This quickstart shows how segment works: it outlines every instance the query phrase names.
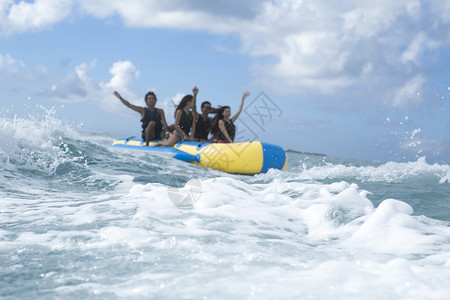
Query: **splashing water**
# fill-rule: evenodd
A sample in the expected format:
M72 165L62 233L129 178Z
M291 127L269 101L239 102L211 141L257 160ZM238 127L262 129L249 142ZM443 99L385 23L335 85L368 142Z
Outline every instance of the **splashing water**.
M0 186L0 297L7 299L62 298L66 299L221 298L399 299L446 299L450 293L450 182L449 165L428 164L423 157L408 163L389 162L381 164L327 158L295 153L288 153L290 165L285 172L274 170L255 176L231 175L204 169L178 161L136 152L109 148L115 137L82 132L59 120L54 110L47 110L42 117L0 117Z

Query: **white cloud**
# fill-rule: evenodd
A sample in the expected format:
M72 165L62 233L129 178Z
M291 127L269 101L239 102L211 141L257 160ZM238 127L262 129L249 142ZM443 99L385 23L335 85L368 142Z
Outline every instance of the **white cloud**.
M140 27L156 27L198 30L222 34L237 34L241 41L241 51L254 57L255 63L253 69L256 82L265 86L294 93L319 93L334 94L354 85L380 85L373 90L395 90L399 83L413 77L417 79L410 83L420 84L422 56L425 52L435 50L448 41L438 42L436 37L440 31L444 32L448 26L449 5L429 3L425 5L420 0L380 1L364 1L360 2L346 1L331 5L329 1L293 0L279 0L259 2L245 2L233 13L226 9L228 2L219 1L204 8L203 1L130 1L82 0L78 2L82 12L102 18L118 15L127 26ZM392 104L402 108L407 102L405 97L411 84L407 84L397 92ZM434 24L424 25L423 19L433 20ZM405 68L404 64L410 62L415 65ZM423 30L417 34L418 27Z
M275 58L272 62L256 68L254 73L263 84L277 86L281 90L302 94L323 93L345 98L346 89L355 86L365 86L373 89L366 92L371 96L378 93L378 99L382 99L384 92L395 90L399 83L413 77L417 77L414 83L419 84L417 78L421 78L423 55L426 51L438 49L441 45L431 35L447 29L449 24L441 22L431 26L423 26L423 18L435 19L427 8L418 1L364 1L357 4L347 1L328 6L322 1L287 1L283 2L273 1L266 5L265 11L256 18L257 23L266 25L259 35L248 26L245 28L242 40L247 51L254 55L270 55ZM404 103L405 87L396 97L396 105ZM407 68L403 65L408 61L416 64ZM416 33L418 27L424 29L420 34Z
M14 58L9 54L8 53L4 55L0 53L0 72L5 74L9 77L14 75L18 73L25 65L22 61Z
M87 72L91 69L95 67L96 61L94 60L89 63L83 63L77 66L73 72L69 73L66 77L62 78L59 82L53 85L50 92L48 92L48 96L52 97L56 101L69 103L86 102L90 99L89 97L96 93L98 89L98 86L94 80L88 77Z
M21 32L36 28L43 28L62 20L74 12L101 18L119 17L127 26L155 28L172 28L186 30L197 30L217 34L234 34L240 37L242 52L250 55L254 60L253 71L255 82L269 89L304 95L318 93L330 94L336 97L346 98L346 89L358 86L368 87L367 94L381 100L386 94L395 95L388 104L398 107L405 107L421 102L410 97L413 88L424 84L423 63L424 55L449 44L448 28L450 24L450 1L440 1L403 0L395 1L384 0L346 1L331 3L327 0L224 1L174 0L163 1L145 0L114 1L110 0L66 0L62 1L38 0L33 3L21 2L17 4L8 0L0 0L1 32ZM116 77L111 84L122 81L128 79ZM413 77L401 89L396 88Z
M27 84L37 82L42 82L47 77L48 71L46 67L42 64L38 65L33 68L27 68L24 62L20 59L12 57L9 53L4 54L0 53L0 81L7 83L6 87L7 89L16 90L17 88L17 84L25 81Z
M402 86L396 90L395 95L393 101L393 106L404 108L412 108L418 105L422 102L421 92L424 84L426 80L423 75L417 75L409 80Z
M114 63L110 70L112 76L109 82L98 82L89 76L88 71L96 67L96 61L94 60L89 63L83 63L77 66L74 71L70 73L56 84L52 86L51 90L45 94L57 102L68 102L72 103L83 102L90 102L107 111L123 111L123 105L114 97L113 93L116 89L126 98L131 102L140 103L139 98L132 92L136 89L139 72L135 66L129 61L119 61Z
M31 3L24 1L17 2L10 0L0 0L0 34L6 35L24 32L29 30L45 28L63 20L69 16L72 10L73 0L61 0L57 1L49 0L36 0L35 2Z
M179 0L160 1L154 0L135 0L121 1L99 0L79 0L78 3L80 11L98 18L105 18L117 15L124 21L127 26L140 27L148 27L173 28L187 30L202 30L217 33L235 33L237 29L237 25L241 23L243 17L253 15L253 11L262 4L258 1L244 1L235 3L228 1L201 1L195 0L191 1Z
M401 58L402 62L405 63L412 62L416 64L420 64L420 56L427 50L432 50L438 48L442 42L433 40L426 36L426 34L420 31L414 38L411 42L406 50L402 53Z
M130 61L118 61L113 64L110 69L111 79L106 82L98 82L89 75L89 71L96 67L96 59L88 63L82 63L74 68L76 69L70 73L56 84L52 86L50 91L44 92L44 96L48 97L56 101L64 103L91 103L97 106L104 111L125 114L132 114L131 110L127 109L113 94L114 91L118 91L122 97L131 103L140 106L145 106L144 95L136 95L135 92L138 88L138 80L140 72ZM177 93L172 97L161 99L158 97L157 107L162 108L165 112L166 118L168 123L173 123L174 119L173 116L176 106L185 94Z
M140 73L134 65L129 61L119 61L114 63L110 69L110 73L114 76L112 78L105 86L112 89L117 90L121 90L126 92L130 92L134 90L136 86L136 83Z

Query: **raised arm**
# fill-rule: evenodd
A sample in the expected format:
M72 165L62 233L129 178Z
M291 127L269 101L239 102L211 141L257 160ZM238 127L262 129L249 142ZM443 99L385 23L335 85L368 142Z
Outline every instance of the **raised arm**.
M191 134L190 132L189 140L192 141L194 140L194 138L196 127L196 117L193 113L193 121L191 129Z
M130 103L126 100L116 91L115 90L114 94L124 105L135 111L140 113L142 118L145 113L145 108L143 107L137 106Z
M193 91L193 106L192 111L193 119L192 124L191 131L189 139L192 140L194 139L194 136L196 128L196 119L198 118L198 114L196 108L196 100L198 92L199 91L197 87L195 85L192 91Z
M192 91L193 91L193 108L192 110L194 117L197 117L198 114L196 108L196 100L198 92L199 91L197 87L195 85Z
M237 119L242 111L244 103L245 97L246 99L249 95L249 92L245 92L242 97L241 103L238 111L231 119L232 122L234 123Z

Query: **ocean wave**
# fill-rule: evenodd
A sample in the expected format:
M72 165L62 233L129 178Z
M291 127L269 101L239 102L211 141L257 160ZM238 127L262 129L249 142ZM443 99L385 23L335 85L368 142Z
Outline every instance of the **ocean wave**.
M332 180L346 178L350 178L362 181L378 182L399 183L409 179L424 176L438 177L440 183L450 182L450 166L435 164L431 165L427 163L425 157L421 157L416 160L418 161L401 163L397 162L389 162L376 166L353 166L340 164L326 163L324 165L300 168L299 173L295 176L299 179L314 179L319 180L330 179Z
M9 139L1 148L2 166L11 169L0 173L0 212L4 217L0 223L0 239L1 275L9 291L22 294L29 298L43 298L52 290L55 297L72 298L134 298L199 298L198 286L206 296L226 295L230 298L250 298L250 290L256 298L276 298L286 294L288 298L300 298L314 289L321 298L348 298L348 291L356 290L359 298L382 298L396 290L395 295L401 298L417 298L431 292L448 295L449 267L449 222L433 219L435 213L428 208L445 212L442 220L448 220L448 166L426 164L425 157L410 163L365 164L356 162L344 163L321 158L304 162L306 156L293 153L289 154L290 165L286 171L274 170L256 176L230 175L146 153L110 149L114 136L85 133L60 121L51 113L38 118L0 118L0 135ZM417 194L412 188L420 190L427 186L434 191L418 195L421 202L411 203L394 198L400 189L406 192L405 199ZM378 204L371 200L380 189L383 193ZM37 280L48 288L36 289ZM422 208L428 209L426 213L417 213ZM34 150L36 157L28 158ZM412 297L417 292L421 292L419 297Z
M29 115L26 117L19 117L16 115L11 118L4 116L0 117L0 138L3 142L0 146L0 164L3 169L11 170L30 171L50 175L67 170L68 165L85 163L85 158L83 152L74 150L74 145L67 142L68 139L75 139L79 138L78 132L73 128L56 117L56 112L53 108L49 110L42 108L44 115Z
M162 244L166 235L182 240L193 239L206 245L214 254L217 249L204 239L221 240L228 244L251 238L260 243L288 243L301 248L306 244L315 245L311 251L322 251L320 245L325 243L337 250L344 247L353 251L358 248L377 253L385 253L407 257L416 253L430 255L448 248L447 242L450 237L448 223L413 215L414 209L405 202L393 199L385 199L376 208L368 198L369 192L344 181L327 184L317 184L287 181L283 179L275 179L271 182L262 184L250 184L236 178L220 177L188 182L177 189L161 183L136 184L130 176L121 176L121 183L105 194L92 194L86 198L77 200L76 193L66 194L62 200L48 199L33 204L33 210L24 215L18 207L10 215L9 222L20 224L27 223L30 231L21 233L16 239L0 243L4 247L19 247L42 242L55 250L98 249L117 245L138 249L145 246L151 240ZM179 206L180 198L189 198L188 205ZM52 226L56 223L63 225L59 230ZM84 236L83 243L79 244L79 238ZM255 252L263 250L255 245ZM37 233L33 228L41 228Z

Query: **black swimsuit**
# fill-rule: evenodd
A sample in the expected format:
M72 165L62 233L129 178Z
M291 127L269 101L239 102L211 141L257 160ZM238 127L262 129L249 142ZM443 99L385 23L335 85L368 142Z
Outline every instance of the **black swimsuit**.
M142 124L142 139L145 140L146 138L145 130L151 121L155 121L156 124L154 138L153 136L152 140L158 139L161 139L162 125L162 123L160 115L157 108L154 109L154 111L151 111L147 108L146 107L144 116L141 120Z
M209 133L212 126L211 121L212 120L208 117L206 122L200 114L196 122L196 127L194 135L195 138L201 140L207 140L208 138L208 133Z
M193 118L191 113L190 111L188 115L184 110L181 110L182 113L181 116L178 126L184 131L186 135L189 135L190 130L191 130Z
M234 141L235 133L235 126L231 120L228 122L224 120L223 121L225 124L225 128L227 132L230 137L232 142ZM219 140L228 141L228 140L219 128L219 133L217 139Z

